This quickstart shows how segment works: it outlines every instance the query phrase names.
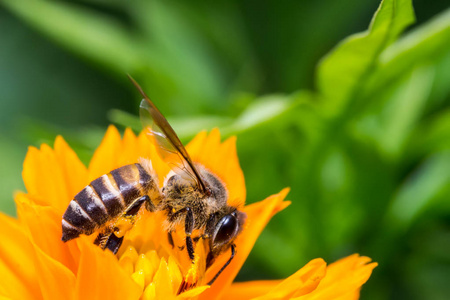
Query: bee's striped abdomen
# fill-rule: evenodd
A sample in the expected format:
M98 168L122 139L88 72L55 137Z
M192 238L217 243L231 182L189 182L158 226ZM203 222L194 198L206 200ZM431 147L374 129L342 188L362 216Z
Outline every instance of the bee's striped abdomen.
M90 235L108 221L124 213L129 206L137 199L147 194L150 189L157 189L156 183L150 174L139 164L131 164L116 169L94 180L74 197L71 201L63 217L62 224L63 233L62 240L67 241L75 238L82 234Z

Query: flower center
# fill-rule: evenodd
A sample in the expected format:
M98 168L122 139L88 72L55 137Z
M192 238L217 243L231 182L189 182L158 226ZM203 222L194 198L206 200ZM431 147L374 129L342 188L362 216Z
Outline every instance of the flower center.
M193 277L192 270L183 276L179 267L175 260L172 256L169 256L168 261L163 257L160 257L155 250L151 250L145 253L138 253L134 246L129 245L119 257L119 263L123 269L127 272L143 291L141 299L154 299L156 294L156 285L164 285L169 284L169 287L175 295L193 287L196 285L196 278Z
M154 299L157 294L164 290L166 295L170 295L175 296L186 291L202 285L204 277L205 267L205 262L204 241L198 241L195 246L196 250L194 262L190 261L188 254L184 246L185 242L182 234L173 233L174 241L174 247L169 243L167 233L161 227L161 220L156 216L151 216L151 218L143 218L137 222L135 228L129 231L125 235L125 239L117 255L120 265L131 277L142 290L143 292L141 299Z

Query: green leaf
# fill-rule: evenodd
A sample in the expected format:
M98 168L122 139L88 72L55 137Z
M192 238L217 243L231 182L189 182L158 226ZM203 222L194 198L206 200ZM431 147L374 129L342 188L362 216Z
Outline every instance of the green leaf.
M373 138L382 154L392 160L396 161L404 152L407 141L414 129L419 125L424 113L424 109L429 98L435 77L435 69L432 65L426 67L418 68L411 73L407 73L395 81L396 85L385 91L381 91L377 94L374 94L379 105L367 112L365 117L359 123L359 130L367 137Z
M426 128L432 120L422 125L422 119L430 109L443 102L450 91L450 70L450 9L424 25L408 33L381 53L377 68L373 74L369 83L365 85L364 96L371 101L366 101L366 111L359 117L358 130L365 138L373 139L384 156L394 159L402 155L417 156L419 152L425 155L434 147L442 148L438 143L445 146L442 129L430 128L431 132ZM436 134L440 134L440 141L437 140ZM442 120L439 124L446 124Z
M397 229L402 229L407 228L418 215L422 211L435 199L440 195L438 194L450 185L450 151L445 151L436 154L428 158L406 181L401 187L394 199L390 208L387 213L389 222L388 226L390 225Z
M135 132L140 132L142 128L142 125L138 116L129 113L118 109L113 109L108 112L108 119L113 123L124 127L128 127L130 128Z
M317 83L320 93L325 97L327 107L331 109L341 109L354 97L358 87L372 72L381 52L390 44L392 43L403 30L415 20L411 0L384 0L381 4L374 16L368 30L364 32L350 36L342 42L330 53L322 60L318 68Z
M38 29L60 44L77 53L83 56L98 62L104 66L114 70L123 74L129 72L137 68L139 64L140 50L139 44L137 40L131 37L131 34L118 22L104 15L67 3L56 1L48 1L8 0L4 0L3 4L20 16L34 27Z
M22 183L21 176L21 168L26 149L23 145L17 143L13 140L9 138L2 133L0 133L0 154L4 159L2 163L2 168L0 168L0 211L5 212L10 215L16 215L15 208L13 198L14 198L13 194L19 190L25 190L24 184Z
M294 109L299 105L310 101L311 95L305 92L301 92L291 96L279 95L270 95L261 97L254 100L241 114L232 124L223 128L222 132L226 135L243 133L265 125L275 126L279 123L287 123L291 122L290 115L297 111Z
M441 151L450 149L450 110L448 109L440 113L424 124L416 129L410 140L408 147L410 150L410 156L419 157L431 152Z
M378 67L378 71L373 81L377 83L370 89L373 92L383 88L388 84L395 80L400 76L421 64L430 64L441 65L441 61L448 61L445 65L449 66L449 58L444 57L450 53L450 8L427 23L408 33L381 53ZM443 72L444 77L450 78L448 66L446 72ZM446 82L445 87L450 87ZM448 79L443 81L448 82Z

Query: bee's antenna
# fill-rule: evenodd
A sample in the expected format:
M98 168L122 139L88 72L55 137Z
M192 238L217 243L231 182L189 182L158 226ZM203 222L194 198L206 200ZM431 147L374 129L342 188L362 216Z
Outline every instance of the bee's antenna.
M224 265L213 278L213 279L208 282L207 285L211 286L215 281L218 277L225 269L230 263L234 257L235 255L235 246L233 243L231 246L231 256Z

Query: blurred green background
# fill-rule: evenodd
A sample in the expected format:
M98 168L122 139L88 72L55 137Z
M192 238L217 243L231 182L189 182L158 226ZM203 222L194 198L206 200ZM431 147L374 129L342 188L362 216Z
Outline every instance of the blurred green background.
M260 200L290 185L292 205L274 218L258 241L237 280L287 277L312 258L321 257L330 262L355 252L371 257L380 264L362 291L362 299L448 299L450 292L450 7L448 1L429 1L385 0L380 7L379 0L265 1L150 1L89 0L79 1L47 1L3 0L0 5L0 154L3 158L0 170L0 209L14 216L13 190L24 189L21 177L21 167L28 145L52 144L56 134L62 134L84 162L88 162L109 123L140 129L137 112L140 99L126 76L127 72L136 78L164 113L185 143L201 129L220 128L224 135L237 135L240 160L246 178L249 203Z

